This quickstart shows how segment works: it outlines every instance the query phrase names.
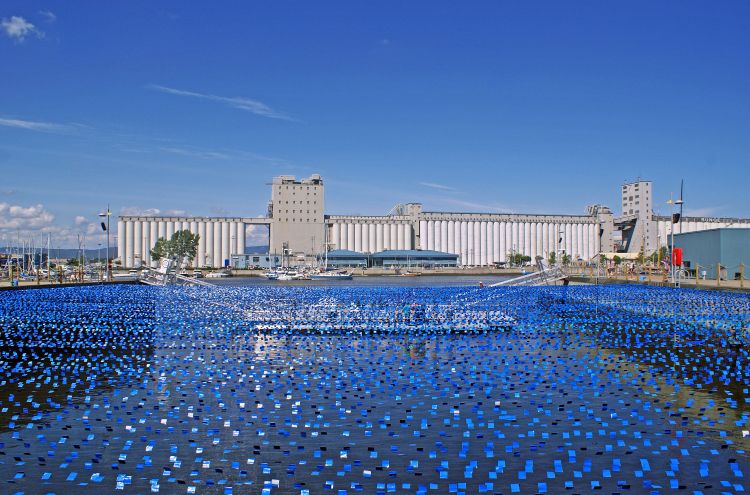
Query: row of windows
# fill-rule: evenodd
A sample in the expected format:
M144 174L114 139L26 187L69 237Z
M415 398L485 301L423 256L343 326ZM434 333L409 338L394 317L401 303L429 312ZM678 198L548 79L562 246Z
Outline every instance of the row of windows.
M297 204L297 201L293 200L292 203L293 204ZM310 204L310 201L308 200L307 199L306 204ZM313 200L313 204L317 204L316 200ZM289 204L289 201L285 201L285 204ZM300 199L299 204L303 204L303 203Z
M305 219L287 218L281 218L280 221L283 222L291 222L308 223L312 223L315 221L309 218Z
M306 186L307 191L308 189L307 195L311 194L309 192L310 187L308 186ZM292 194L296 194L296 188L293 188L292 190ZM315 188L313 191L313 195L317 195L317 191ZM278 191L280 194L281 190L281 186L279 186ZM290 186L286 186L286 190L288 190ZM302 187L301 185L300 188Z
M297 212L296 210L292 210L292 214L298 213ZM284 210L284 211L287 215L289 212L288 208L287 210ZM313 210L313 214L315 214L317 213L316 210ZM310 210L307 210L306 213L310 214ZM303 212L301 209L299 213L301 213Z

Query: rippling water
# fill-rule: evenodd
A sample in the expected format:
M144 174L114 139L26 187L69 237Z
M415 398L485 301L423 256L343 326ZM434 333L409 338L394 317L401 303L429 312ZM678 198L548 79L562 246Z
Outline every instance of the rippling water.
M2 334L0 397L0 476L4 493L62 493L76 489L91 493L388 493L616 493L648 493L685 489L693 493L742 493L748 466L749 370L747 336L750 308L747 295L637 287L506 288L438 287L434 277L403 278L408 287L315 286L309 287L254 284L236 288L234 279L216 290L117 286L5 292L0 299Z

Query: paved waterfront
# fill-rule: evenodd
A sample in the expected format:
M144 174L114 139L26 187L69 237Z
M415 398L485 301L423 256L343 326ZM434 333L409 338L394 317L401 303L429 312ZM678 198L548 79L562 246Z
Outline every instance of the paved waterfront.
M2 341L0 395L0 479L3 493L219 493L347 494L364 493L743 493L750 466L748 326L750 322L750 297L740 294L641 287L498 288L458 287L221 287L215 290L105 286L19 291L0 294Z

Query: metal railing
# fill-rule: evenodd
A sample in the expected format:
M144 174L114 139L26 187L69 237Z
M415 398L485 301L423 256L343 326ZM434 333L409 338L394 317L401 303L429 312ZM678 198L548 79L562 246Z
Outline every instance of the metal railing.
M492 287L507 286L532 286L549 285L566 279L567 275L559 265L548 267L542 261L538 261L538 271L499 282L491 285Z

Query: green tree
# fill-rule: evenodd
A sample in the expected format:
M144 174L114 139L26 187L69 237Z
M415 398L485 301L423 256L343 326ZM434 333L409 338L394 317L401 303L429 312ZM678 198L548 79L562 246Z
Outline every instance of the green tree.
M622 261L622 258L616 255L613 258L615 265L620 265Z
M572 260L572 259L571 255L567 254L563 254L562 257L562 264L565 266L569 266Z
M154 246L151 250L151 259L154 261L158 261L162 258L169 257L168 252L168 241L164 238L160 236Z
M551 251L548 256L548 262L550 266L551 266L555 265L556 261L556 253L553 251Z
M197 250L199 241L199 235L191 233L189 230L182 230L174 233L170 241L173 245L174 256L179 258L186 257L191 261L194 259L197 254Z
M181 230L174 233L170 239L160 238L157 241L151 251L151 257L153 261L157 261L163 258L178 258L187 257L191 262L195 257L197 252L197 248L199 240L199 235L193 234L188 230Z

